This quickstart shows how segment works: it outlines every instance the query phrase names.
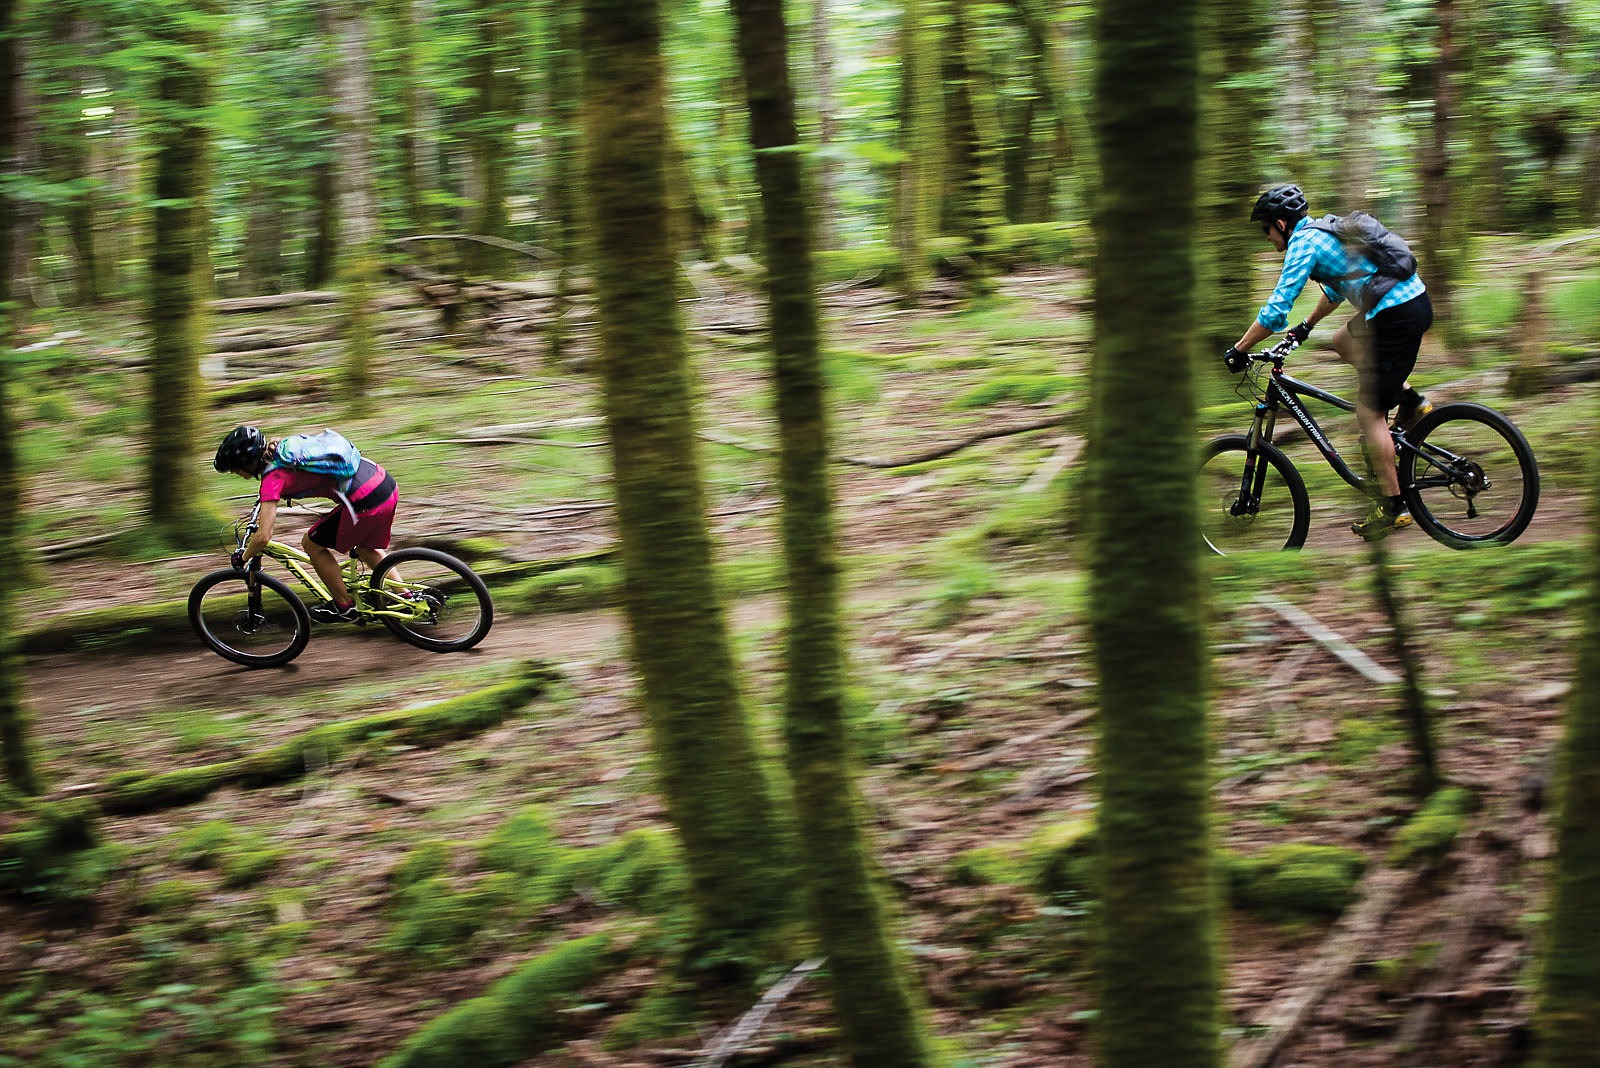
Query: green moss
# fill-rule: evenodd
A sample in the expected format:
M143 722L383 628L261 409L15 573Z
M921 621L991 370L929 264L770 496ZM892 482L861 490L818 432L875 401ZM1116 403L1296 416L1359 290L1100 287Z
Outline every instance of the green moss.
M258 847L231 850L222 857L218 867L224 886L234 889L242 888L258 882L278 866L289 851L280 847Z
M999 846L984 846L963 851L953 858L946 869L946 879L955 885L980 886L999 884L1014 884L1022 881L1015 849Z
M514 614L530 614L543 611L559 611L609 606L619 602L622 590L622 576L620 567L613 564L588 564L532 576L517 582L496 595L496 606Z
M1077 819L1046 825L1034 834L1025 845L1023 867L1025 882L1049 897L1091 898L1097 896L1095 874L1097 842L1096 825L1092 819Z
M211 820L170 837L174 861L191 868L217 870L224 886L237 889L254 884L279 864L287 854L287 849L271 845L265 835L260 832L237 828L224 820Z
M183 878L170 878L155 882L144 889L140 895L139 906L141 911L153 914L173 914L186 912L199 901L205 890L192 880Z
M450 848L445 842L438 840L428 840L419 844L408 852L389 874L388 879L390 886L396 890L403 890L424 879L440 875L445 871L450 859Z
M1006 375L989 380L959 395L948 405L954 409L976 409L1004 402L1037 404L1069 392L1077 385L1078 379L1073 376L1054 374L1035 374L1031 375Z
M1396 835L1389 857L1390 863L1398 865L1433 862L1443 857L1451 847L1464 824L1467 815L1476 808L1476 796L1463 787L1447 787L1433 793L1419 810Z
M478 850L478 861L482 866L493 871L517 873L523 875L535 875L548 868L562 851L556 842L549 822L540 807L530 806L516 813L495 830Z
M507 873L497 873L459 890L446 876L430 876L419 880L397 893L390 911L392 926L383 943L386 950L437 963L454 958L486 924L495 910L515 899L517 879Z
M463 1065L485 1068L519 1063L557 1045L571 1029L573 1017L561 1011L567 1001L595 980L608 963L608 938L602 934L567 942L529 961L481 995L458 1006L420 1029L394 1054L380 1062L381 1068L459 1068Z
M1231 901L1235 907L1255 911L1274 919L1286 920L1307 917L1336 917L1356 899L1356 887L1365 869L1366 859L1355 851L1335 846L1289 843L1270 847L1249 857L1225 853L1222 862L1227 877Z
M126 860L126 849L101 843L92 804L81 798L68 801L25 803L19 809L22 815L21 827L0 836L0 894L13 894L43 903L67 905L85 905Z
M554 674L538 662L524 662L505 683L424 706L320 726L276 747L230 761L171 772L130 772L111 776L100 806L108 812L134 812L195 801L224 785L263 786L297 778L311 766L334 759L363 742L383 738L397 744L432 746L478 733L504 721L547 687Z

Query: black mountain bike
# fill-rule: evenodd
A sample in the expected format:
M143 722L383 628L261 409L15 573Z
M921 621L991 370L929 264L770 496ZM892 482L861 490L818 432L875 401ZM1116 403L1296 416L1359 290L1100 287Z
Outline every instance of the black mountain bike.
M1291 338L1251 357L1238 391L1256 403L1249 433L1227 435L1211 441L1203 448L1200 478L1202 532L1211 550L1222 555L1255 549L1295 549L1305 544L1312 512L1304 480L1286 454L1271 442L1279 413L1284 410L1302 428L1335 473L1353 487L1369 493L1371 478L1358 475L1337 451L1303 402L1308 396L1346 412L1354 412L1355 404L1284 373L1284 358L1296 347ZM1473 403L1441 404L1410 428L1392 427L1401 490L1417 525L1439 542L1457 550L1510 543L1526 529L1538 504L1540 480L1535 458L1525 438L1510 420L1492 409Z

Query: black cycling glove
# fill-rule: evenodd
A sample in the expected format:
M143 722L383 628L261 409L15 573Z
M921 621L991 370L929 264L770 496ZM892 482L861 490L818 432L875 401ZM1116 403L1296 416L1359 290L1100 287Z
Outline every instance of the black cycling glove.
M1234 374L1241 373L1249 364L1249 355L1240 351L1235 347L1230 346L1223 355L1223 360L1228 370Z
M1297 346L1304 344L1313 328L1309 322L1304 322L1286 331L1285 336L1293 340Z
M246 559L242 549L233 552L230 557L230 563L233 568L237 570L244 570L246 565Z

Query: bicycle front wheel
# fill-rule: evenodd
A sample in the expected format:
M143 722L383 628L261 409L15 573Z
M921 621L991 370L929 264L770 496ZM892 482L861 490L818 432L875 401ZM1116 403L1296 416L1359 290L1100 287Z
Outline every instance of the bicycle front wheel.
M1498 412L1478 404L1456 403L1440 406L1417 424L1409 436L1413 447L1401 449L1400 477L1409 508L1420 527L1439 542L1458 550L1511 542L1527 528L1537 508L1541 480L1532 450L1516 426Z
M440 551L418 547L399 550L387 555L369 577L368 606L395 635L420 648L441 653L467 650L477 645L488 633L493 621L493 607L486 584L463 561Z
M259 573L250 578L240 570L226 569L204 576L192 589L188 602L188 616L199 638L217 654L229 660L253 668L277 667L290 662L303 651L310 637L310 617L304 604L292 590L275 578Z
M1223 556L1247 551L1297 549L1305 543L1310 523L1309 499L1302 477L1285 454L1270 443L1261 442L1252 453L1246 435L1226 435L1210 442L1203 448L1199 482L1201 531L1210 550Z

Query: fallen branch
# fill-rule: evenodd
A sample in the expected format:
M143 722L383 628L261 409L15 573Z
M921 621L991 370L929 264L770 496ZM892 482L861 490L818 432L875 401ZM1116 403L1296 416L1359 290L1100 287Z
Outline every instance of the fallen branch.
M1230 1068L1269 1068L1296 1035L1328 993L1343 979L1380 932L1384 921L1416 877L1414 869L1383 867L1370 872L1362 881L1359 901L1341 917L1317 954L1302 965L1284 994L1277 998L1262 1019L1267 1033L1235 1047L1229 1059Z
M824 959L811 959L801 963L769 989L757 1003L717 1037L694 1063L693 1068L720 1068L758 1033L768 1017L813 972L822 966Z
M1298 607L1270 596L1263 595L1255 598L1255 602L1271 610L1373 683L1388 685L1399 683L1401 679L1396 673L1374 661L1366 654L1308 613Z

